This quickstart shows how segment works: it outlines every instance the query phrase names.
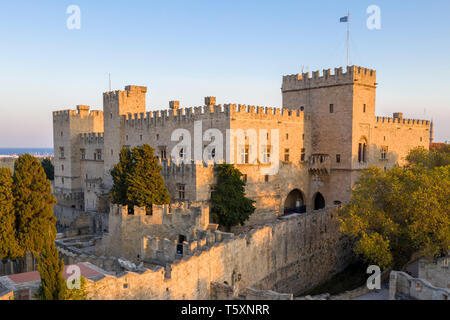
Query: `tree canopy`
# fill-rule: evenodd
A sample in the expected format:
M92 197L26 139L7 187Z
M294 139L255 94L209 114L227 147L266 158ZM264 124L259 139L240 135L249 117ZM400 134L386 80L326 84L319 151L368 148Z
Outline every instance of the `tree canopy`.
M366 262L376 264L383 268L390 266L397 268L402 268L416 256L437 256L448 253L450 242L450 165L441 165L445 155L438 155L433 151L414 149L408 155L409 166L403 168L397 167L385 172L378 168L372 167L363 172L352 193L350 202L344 205L341 211L341 228L344 233L356 238L355 252L362 255Z
M38 291L38 297L42 300L64 300L67 298L68 292L66 281L63 277L64 264L62 260L59 259L59 254L54 242L54 241L47 242L39 256L38 270L41 278L41 285Z
M46 175L49 180L53 181L54 179L54 167L50 159L48 158L44 158L41 162L42 165L44 169Z
M115 165L111 171L113 182L113 186L110 194L113 203L125 205L151 208L152 204L166 204L170 202L170 197L164 183L164 180L161 174L162 167L159 165L158 160L154 155L154 149L147 144L140 147L136 147L131 150L124 148L121 149L119 163Z
M41 253L49 240L54 242L56 235L56 219L53 214L53 207L56 201L51 192L51 187L50 182L47 178L41 163L34 157L28 154L20 156L16 161L13 179L13 188L14 208L16 220L17 234L18 241L20 246L24 252L30 251L36 256Z
M13 184L12 174L10 168L0 168L0 259L5 259L9 258L13 259L22 256L23 254L18 244L16 230L16 221L14 209L13 192L12 190Z
M245 183L242 179L242 173L231 164L220 164L216 166L217 180L217 185L211 195L211 213L215 221L229 230L231 227L239 224L244 225L245 222L255 210L254 203L255 201L245 197Z

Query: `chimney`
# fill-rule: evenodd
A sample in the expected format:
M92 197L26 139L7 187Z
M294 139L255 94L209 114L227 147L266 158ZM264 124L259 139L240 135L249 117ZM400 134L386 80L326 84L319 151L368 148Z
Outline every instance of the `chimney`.
M210 96L206 97L205 98L205 105L208 106L214 106L216 103L216 97Z
M403 119L403 113L397 112L395 113L393 113L393 118L396 119L401 119L399 120Z
M172 110L178 110L180 106L180 102L178 101L172 100L174 101L169 101L169 108Z
M87 115L89 114L90 106L84 105L77 105L77 110L78 114L83 115Z

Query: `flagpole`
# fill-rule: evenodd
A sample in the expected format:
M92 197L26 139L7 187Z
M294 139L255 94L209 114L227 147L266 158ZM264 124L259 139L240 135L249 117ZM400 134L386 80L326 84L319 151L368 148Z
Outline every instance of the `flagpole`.
M350 35L350 12L348 9L347 22L347 66L351 65L350 64L349 54L349 50L350 40L349 41Z

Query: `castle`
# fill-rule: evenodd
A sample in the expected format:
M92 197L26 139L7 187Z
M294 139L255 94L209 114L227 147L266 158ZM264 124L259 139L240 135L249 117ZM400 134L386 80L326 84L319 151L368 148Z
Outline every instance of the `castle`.
M428 149L433 135L431 122L424 120L406 119L398 111L391 117L375 117L376 71L351 65L345 70L336 67L333 73L329 70L284 76L282 80L282 108L277 108L235 104L216 104L216 97L206 97L204 106L181 108L179 101L170 101L168 110L145 112L147 87L129 85L122 90L103 93L103 111L91 110L87 105L78 105L76 110L53 111L55 179L54 192L60 206L75 208L83 211L108 212L110 207L107 194L113 184L109 171L119 159L121 147L134 147L147 143L153 147L163 166L162 174L173 201L207 202L215 185L214 164L219 156L228 162L233 162L244 175L247 196L256 200L256 210L247 224L255 224L271 221L286 213L318 209L349 200L350 192L362 169L372 166L388 169L405 163L405 157L411 148L421 146ZM183 161L174 160L173 155L179 155ZM220 132L222 137L213 137L214 132ZM275 163L277 170L269 172ZM183 132L174 137L176 130ZM209 161L204 161L203 153ZM181 135L184 142L180 145Z

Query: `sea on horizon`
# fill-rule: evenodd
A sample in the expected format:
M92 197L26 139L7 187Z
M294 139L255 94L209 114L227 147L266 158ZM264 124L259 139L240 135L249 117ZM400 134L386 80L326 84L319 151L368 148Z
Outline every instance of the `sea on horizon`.
M0 148L0 157L3 156L13 156L18 155L16 156L22 155L27 153L32 155L35 156L50 156L54 154L53 148Z

